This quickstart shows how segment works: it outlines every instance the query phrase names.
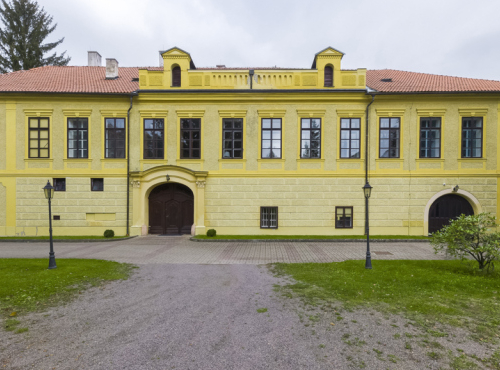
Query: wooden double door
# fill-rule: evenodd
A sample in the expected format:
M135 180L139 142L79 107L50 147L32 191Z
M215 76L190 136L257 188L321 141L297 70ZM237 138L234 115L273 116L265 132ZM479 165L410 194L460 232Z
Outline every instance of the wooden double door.
M447 194L437 199L431 206L429 212L429 218L428 223L429 227L428 234L434 233L450 223L454 219L458 218L462 214L466 215L466 216L474 214L473 208L465 198L455 194Z
M187 187L181 184L175 183L170 183L161 185L152 190L149 197L149 234L156 234L175 235L184 234L190 234L194 219L194 197L192 191Z

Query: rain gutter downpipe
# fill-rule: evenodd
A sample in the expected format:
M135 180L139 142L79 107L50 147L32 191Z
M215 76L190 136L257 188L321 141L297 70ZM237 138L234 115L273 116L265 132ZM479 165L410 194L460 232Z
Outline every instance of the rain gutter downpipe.
M370 94L372 98L372 101L367 105L366 109L365 130L365 183L368 183L368 149L369 129L369 108L373 103L376 95Z
M253 80L252 82L254 75L254 70L249 70L250 85L250 89L253 89Z
M127 169L127 197L126 208L127 206L126 213L126 237L130 236L129 230L129 226L130 208L129 210L130 202L130 112L133 106L133 97L137 95L137 93L132 93L130 96L130 106L127 112Z

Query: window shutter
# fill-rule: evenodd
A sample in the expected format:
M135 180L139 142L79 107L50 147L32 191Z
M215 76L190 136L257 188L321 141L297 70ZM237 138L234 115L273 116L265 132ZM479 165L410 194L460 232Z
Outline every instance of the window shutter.
M333 86L333 68L329 66L326 66L324 70L324 85L325 87L329 87Z
M177 66L172 69L172 86L176 87L180 87L181 85L181 70L179 66Z

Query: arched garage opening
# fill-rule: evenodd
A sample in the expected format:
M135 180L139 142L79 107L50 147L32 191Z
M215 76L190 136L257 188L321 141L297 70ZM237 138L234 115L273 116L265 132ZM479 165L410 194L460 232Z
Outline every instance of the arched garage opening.
M182 234L190 234L192 226L194 222L194 196L191 190L187 186L177 183L167 183L158 186L152 190L149 196L149 234L177 235Z
M430 234L439 230L450 223L454 219L458 218L461 214L468 215L473 215L474 211L472 206L466 198L455 194L446 194L436 199L430 207L428 218L428 233Z

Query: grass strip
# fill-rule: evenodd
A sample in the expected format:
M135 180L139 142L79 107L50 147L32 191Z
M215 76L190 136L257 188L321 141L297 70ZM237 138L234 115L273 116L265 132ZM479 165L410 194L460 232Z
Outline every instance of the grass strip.
M205 235L198 235L193 238L198 239L231 239L240 240L263 239L330 239L366 239L366 235L217 235L213 237L209 237ZM430 239L425 236L397 235L376 235L374 236L370 236L370 239Z
M399 261L378 260L373 262L373 270L365 270L364 265L365 261L351 261L328 263L301 263L287 264L279 263L272 266L276 275L290 275L296 282L284 286L285 294L302 298L306 304L317 304L323 302L341 301L349 309L362 306L393 313L403 313L416 324L427 328L430 335L437 337L447 335L433 328L439 323L468 328L478 341L498 342L500 330L500 273L485 274L470 266L459 261L407 261Z
M74 240L98 239L107 239L105 240L114 239L125 238L125 236L116 236L112 238L106 238L103 236L53 236L53 239ZM15 236L17 237L10 236L6 236L4 237L0 237L0 240L11 240L9 239L18 240L48 240L51 238L48 236Z
M108 281L123 279L127 279L133 269L133 265L101 260L67 259L57 259L57 269L48 270L48 259L11 259L0 259L0 314L6 319L5 328L12 331L17 324L13 318L25 313L67 302L77 294L88 287L98 286Z

